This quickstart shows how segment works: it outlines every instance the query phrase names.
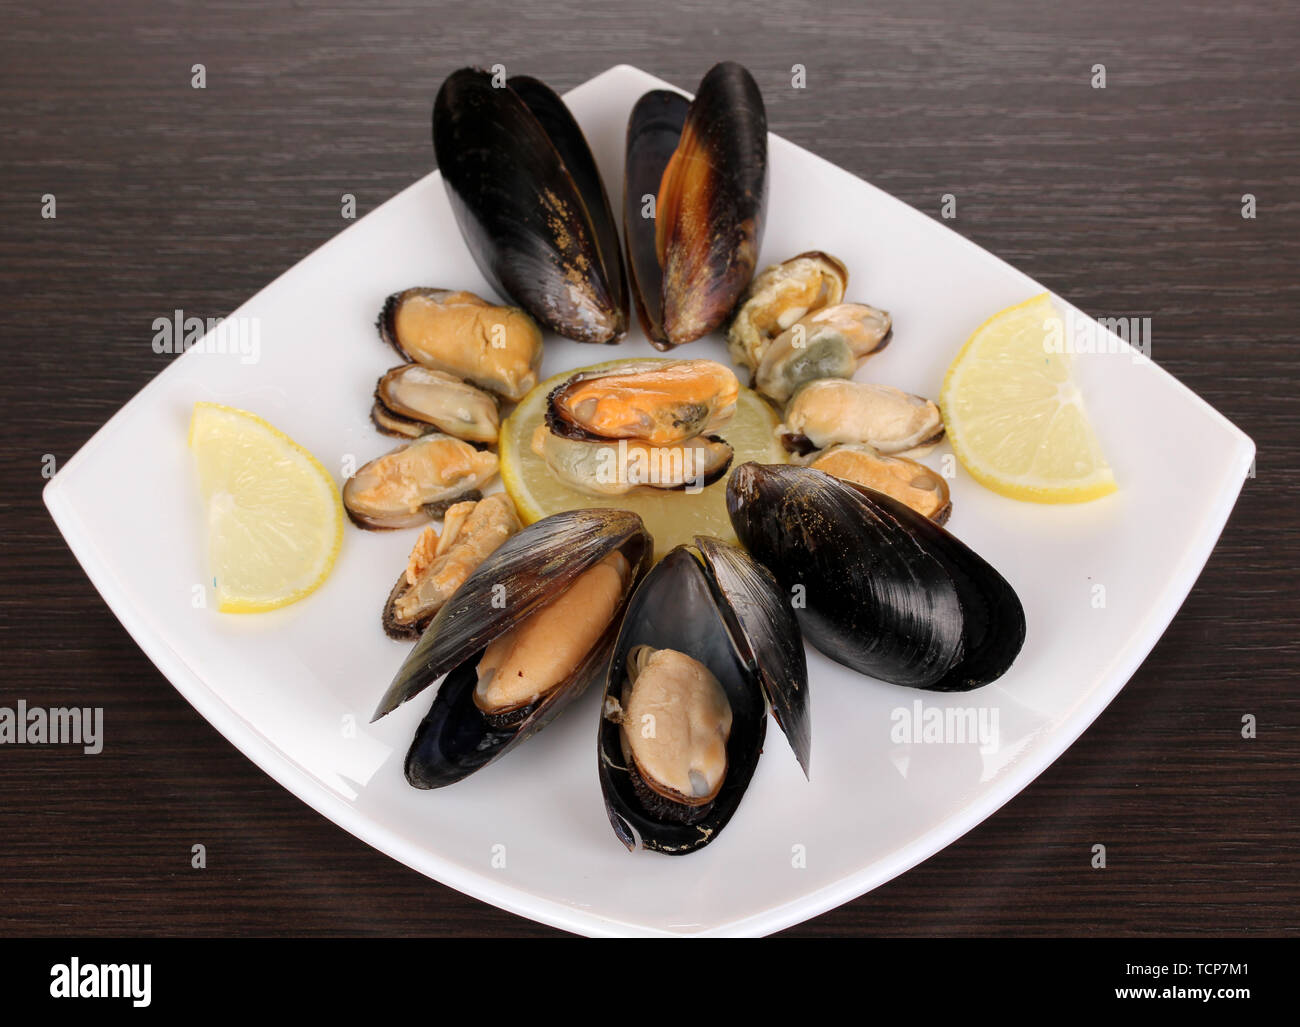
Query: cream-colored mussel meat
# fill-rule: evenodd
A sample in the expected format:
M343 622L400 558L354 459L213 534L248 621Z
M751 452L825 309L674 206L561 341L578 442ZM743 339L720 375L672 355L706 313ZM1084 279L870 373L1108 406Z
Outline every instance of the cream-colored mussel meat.
M777 430L788 451L804 454L840 443L865 444L886 455L922 455L939 442L944 432L942 416L936 403L891 387L840 379L820 379L806 383L793 396L786 408L784 422Z
M522 527L512 501L505 493L495 493L475 502L460 502L447 509L441 536L432 524L423 530L411 551L406 569L391 592L383 612L383 627L392 638L414 639L481 562Z
M725 780L727 769L727 742L732 728L732 710L721 684L704 664L683 652L640 645L628 652L627 678L621 698L620 736L637 794L655 810L687 823L699 816L717 796Z
M343 486L343 502L350 517L359 527L385 529L415 526L440 516L453 503L477 497L478 489L496 474L498 467L497 455L450 436L437 433L423 436L363 465Z
M818 251L811 251L769 267L755 277L744 297L728 331L728 348L734 362L751 370L756 369L773 341L809 312L842 302L848 282L847 268L836 258Z
M941 525L946 522L952 511L948 485L941 475L916 461L902 457L883 455L866 444L840 444L815 454L807 466L887 494Z
M415 438L435 430L472 442L493 443L497 441L499 426L499 412L496 399L488 393L451 374L431 369L416 363L408 363L389 370L377 383L371 417L376 427L387 434Z
M537 325L522 309L496 306L469 292L415 288L390 296L380 316L380 334L404 356L431 369L455 375L517 403L535 385L542 357L542 335Z
M615 551L577 577L561 594L488 644L478 665L474 702L494 726L507 727L522 721L543 698L568 681L610 626L629 583L632 568L625 556Z

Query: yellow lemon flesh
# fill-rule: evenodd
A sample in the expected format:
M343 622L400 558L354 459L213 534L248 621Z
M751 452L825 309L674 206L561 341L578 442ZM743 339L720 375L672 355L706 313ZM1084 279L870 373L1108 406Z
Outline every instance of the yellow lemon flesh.
M1063 320L1045 293L993 315L973 333L947 371L940 399L947 432L956 456L977 481L1005 497L1043 503L1066 503L1092 500L1116 491L1117 486L1088 418L1081 396L1071 379L1071 355L1052 341L1064 339Z
M559 480L530 445L534 431L544 420L548 393L578 371L604 370L643 360L619 360L567 371L537 385L520 403L502 425L499 449L501 478L522 519L527 524L561 511L584 508L613 507L631 510L640 515L655 540L656 560L678 545L692 542L695 534L714 535L728 541L736 541L725 505L726 482L733 468L744 462L787 463L787 456L774 435L778 419L771 407L754 391L741 387L733 418L715 432L734 448L734 458L726 476L697 492L642 489L620 496L589 495Z
M330 475L308 451L255 414L219 404L196 402L189 427L189 446L193 454L207 514L209 565L221 613L248 613L275 609L305 597L321 585L331 571L341 545L344 517L339 491Z

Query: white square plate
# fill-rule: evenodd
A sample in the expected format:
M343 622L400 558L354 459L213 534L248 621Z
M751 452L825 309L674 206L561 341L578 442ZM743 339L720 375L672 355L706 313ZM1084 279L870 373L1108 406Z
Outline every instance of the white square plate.
M978 692L943 696L872 682L809 651L814 733L812 779L805 781L779 731L769 729L766 753L732 822L712 846L683 858L625 851L608 826L595 771L596 690L509 758L451 788L425 793L406 786L401 761L430 694L370 726L369 715L407 650L382 634L378 613L414 535L349 530L332 578L305 602L260 616L223 616L191 602L205 576L203 517L185 437L194 401L218 401L257 412L314 452L340 478L346 456L362 463L393 446L367 420L374 381L397 361L372 328L385 295L413 284L465 288L491 296L461 240L437 173L420 180L310 255L234 313L260 323L260 360L194 350L175 360L100 430L45 488L45 503L87 574L126 629L186 699L249 758L313 808L388 855L453 888L527 917L585 934L765 934L804 920L870 890L933 854L990 815L1050 764L1098 715L1144 659L1188 593L1223 527L1255 452L1249 438L1157 366L1126 353L1078 357L1077 375L1121 491L1093 504L1053 507L1004 500L957 471L950 529L1000 570L1020 593L1027 614L1028 640L1009 674ZM957 348L985 317L1044 289L1027 277L915 209L775 136L771 141L770 211L759 267L814 248L841 256L853 274L848 297L886 308L895 316L895 341L870 364L870 378L933 397ZM573 90L565 97L587 135L617 207L626 119L637 97L666 83L622 65ZM999 746L894 742L892 714L919 701L927 707L982 707L998 713ZM548 338L543 376L597 360L653 353L636 331L617 351ZM689 355L727 358L717 339L692 344ZM946 446L926 461L939 468Z

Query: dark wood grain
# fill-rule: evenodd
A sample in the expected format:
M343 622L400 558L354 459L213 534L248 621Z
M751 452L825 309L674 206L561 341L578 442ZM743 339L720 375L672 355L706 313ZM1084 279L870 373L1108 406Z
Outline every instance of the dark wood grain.
M339 194L354 192L362 215L429 170L428 109L438 83L456 65L500 62L566 90L616 62L631 62L689 88L715 59L740 58L764 87L772 129L937 217L943 192L958 195L957 230L1095 314L1152 316L1155 359L1259 441L1258 468L1190 599L1148 660L1100 720L1042 777L985 824L902 878L790 932L797 935L1294 934L1300 889L1298 817L1297 569L1300 205L1300 11L1289 2L887 3L598 3L369 4L356 8L258 3L0 4L0 105L4 122L0 200L0 406L4 424L0 599L4 703L63 704L94 698L112 714L112 745L92 760L65 749L0 749L0 934L555 934L437 885L371 850L281 790L204 722L136 649L64 547L40 501L42 456L62 462L164 366L149 346L152 319L173 309L222 316L340 229ZM792 64L808 66L808 89L788 89ZM190 845L207 845L208 869L190 870ZM1090 847L1108 845L1108 869L1089 868ZM1258 717L1258 739L1240 739L1242 714ZM189 87L193 63L207 65L207 90ZM57 195L58 219L40 218L42 194ZM1258 196L1258 218L1239 216L1245 192ZM1107 65L1107 89L1090 88L1093 64Z

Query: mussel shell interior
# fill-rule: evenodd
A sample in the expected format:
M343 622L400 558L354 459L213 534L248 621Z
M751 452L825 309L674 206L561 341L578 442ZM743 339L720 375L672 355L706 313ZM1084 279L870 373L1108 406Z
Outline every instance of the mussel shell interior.
M641 847L669 854L685 854L710 843L730 820L746 790L760 755L766 730L766 705L760 687L734 648L709 580L696 556L686 547L677 547L651 570L632 597L609 666L604 697L619 698L626 675L628 653L637 645L676 649L700 661L713 673L726 692L734 716L727 746L728 769L722 787L705 817L689 826L657 818L648 812L635 793L624 758L618 725L602 716L598 740L599 777L608 815L615 833L629 850Z
M759 681L775 717L807 778L810 772L811 728L810 698L804 646L789 594L782 591L773 574L740 548L710 536L695 536L694 542L703 559L719 599L719 606L739 654Z
M893 683L937 691L963 691L986 685L1006 672L1022 647L1026 628L1023 608L1013 588L997 571L944 528L886 494L841 480L807 467L749 464L736 468L728 484L728 510L737 535L751 554L771 570L785 590L803 585L805 605L795 610L805 638L829 657L860 672Z

